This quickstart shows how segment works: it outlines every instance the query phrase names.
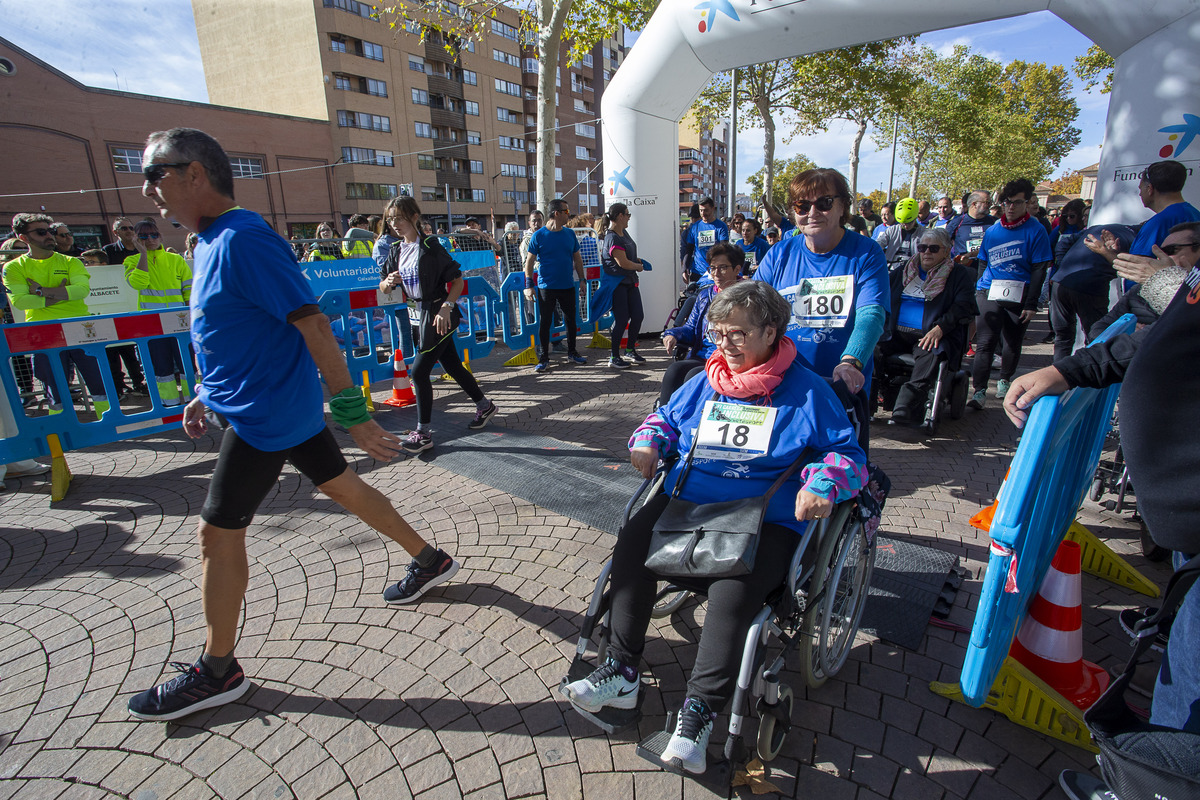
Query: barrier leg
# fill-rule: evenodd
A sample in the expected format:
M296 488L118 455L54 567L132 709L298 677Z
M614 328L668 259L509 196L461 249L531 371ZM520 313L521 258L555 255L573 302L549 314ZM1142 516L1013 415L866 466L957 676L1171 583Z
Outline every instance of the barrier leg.
M62 500L66 495L72 476L57 434L48 434L47 441L52 457L51 488L51 502Z
M522 351L505 362L503 366L525 366L536 365L538 362L538 358L535 341L535 336L530 334L530 347Z
M375 408L370 390L369 370L363 370L362 375L363 384L362 385L362 390L366 403L368 411L373 413Z
M1078 521L1073 521L1067 531L1064 538L1080 545L1083 571L1153 598L1161 596L1159 588L1105 544Z
M1100 750L1093 744L1090 733L1084 724L1082 711L1039 678L1011 657L1006 657L984 703L986 707L1002 714L1015 723L1097 754ZM959 684L934 681L929 685L932 692L956 701L964 702Z
M597 349L610 350L612 344L610 339L599 331L598 327L593 334L590 342L586 347L589 349Z

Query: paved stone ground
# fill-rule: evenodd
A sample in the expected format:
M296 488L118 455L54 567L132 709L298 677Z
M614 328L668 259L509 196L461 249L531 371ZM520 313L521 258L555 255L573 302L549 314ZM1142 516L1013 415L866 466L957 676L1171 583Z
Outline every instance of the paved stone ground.
M693 603L655 628L646 655L651 674L641 731L611 737L600 734L567 708L556 688L573 652L581 616L613 537L437 467L436 452L384 466L359 457L353 467L397 502L420 533L455 552L465 565L455 582L413 607L388 607L379 592L400 576L408 557L320 496L288 467L250 531L251 581L238 656L256 686L240 702L172 724L132 722L125 709L128 696L161 680L168 660L193 662L203 641L195 523L219 444L211 437L192 443L179 432L68 454L76 478L67 499L51 506L44 480L10 480L0 510L0 798L82 797L179 798L233 797L362 798L694 798L711 796L699 785L659 771L633 753L636 740L662 726L664 709L678 706L704 611ZM968 635L932 627L916 653L860 636L843 671L819 690L806 689L794 663L784 677L797 691L796 725L768 776L784 797L1027 800L1062 797L1054 780L1062 768L1090 769L1092 756L983 711L952 703L928 691L929 680L955 680ZM986 556L986 540L965 521L994 495L1016 444L1014 432L996 402L944 427L936 439L875 423L873 455L895 481L883 528L890 535L955 552L971 572L950 619L970 626ZM621 454L628 434L650 408L666 356L648 346L649 365L618 374L600 365L557 367L544 377L502 367L496 356L474 366L503 412L493 423ZM1140 597L1084 576L1085 656L1107 667L1120 666L1127 646L1115 615ZM1161 584L1168 572L1140 557L1135 524L1089 503L1083 521ZM460 392L439 383L435 423L444 430L464 424L472 410ZM398 432L413 425L414 411L379 412L381 424ZM1030 346L1025 367L1045 364L1049 347Z

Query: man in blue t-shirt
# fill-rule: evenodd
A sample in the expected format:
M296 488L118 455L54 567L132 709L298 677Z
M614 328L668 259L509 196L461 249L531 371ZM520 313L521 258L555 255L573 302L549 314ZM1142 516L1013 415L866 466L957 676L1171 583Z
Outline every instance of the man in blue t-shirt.
M1150 165L1143 174L1138 187L1139 197L1144 206L1156 213L1140 229L1129 251L1133 255L1152 257L1156 255L1153 250L1164 241L1171 228L1180 223L1200 221L1200 211L1183 199L1182 190L1187 180L1187 167L1175 160L1164 160ZM1089 236L1085 240L1089 249L1112 264L1117 254L1103 244L1099 237ZM1126 291L1136 284L1126 280Z
M580 287L586 286L582 255L575 232L565 226L571 214L566 200L556 199L548 204L546 224L531 235L524 269L526 280L525 297L531 301L535 299L534 284L536 266L536 300L540 318L539 333L539 360L533 371L540 374L549 369L550 335L555 307L559 308L565 320L567 332L568 359L577 364L587 364L586 358L578 354L576 310L578 306L576 278Z
M231 163L220 145L210 136L195 129L179 128L150 134L143 157L144 195L154 202L164 219L178 222L199 235L190 303L192 335L200 368L197 397L184 408L183 427L188 436L199 439L208 429L207 421L224 430L220 453L200 516L201 596L208 636L201 656L178 677L131 697L128 710L142 720L170 720L237 700L250 686L233 654L248 579L246 531L259 505L275 486L285 461L291 463L323 492L413 555L405 579L385 589L384 600L395 603L411 602L458 571L459 564L442 550L431 547L408 525L382 493L366 484L346 462L324 420L324 406L318 368L333 396L329 404L333 420L347 429L359 447L378 460L388 461L400 451L400 440L369 418L362 393L352 384L346 362L289 245L256 214L235 206Z
M719 241L728 241L730 237L729 227L717 217L714 200L710 197L705 197L699 204L701 219L689 227L681 243L681 262L685 264L690 256L690 273L684 276L690 282L699 282L701 287L712 283L708 268L707 255L708 250Z

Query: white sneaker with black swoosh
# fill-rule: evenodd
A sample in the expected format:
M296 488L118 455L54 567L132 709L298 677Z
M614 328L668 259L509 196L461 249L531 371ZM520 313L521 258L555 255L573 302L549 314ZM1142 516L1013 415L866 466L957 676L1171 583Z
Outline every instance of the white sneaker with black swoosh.
M640 674L635 670L610 659L587 677L568 684L565 688L567 695L573 704L586 711L594 713L605 707L624 709L631 709L636 707L640 683Z

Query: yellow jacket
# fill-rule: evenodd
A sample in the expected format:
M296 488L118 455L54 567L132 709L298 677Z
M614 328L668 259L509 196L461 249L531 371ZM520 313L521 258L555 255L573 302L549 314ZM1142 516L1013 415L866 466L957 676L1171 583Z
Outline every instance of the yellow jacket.
M36 259L27 253L7 263L3 271L3 282L9 293L12 305L24 312L26 321L37 321L88 316L89 312L85 300L90 292L90 277L82 261L56 252L46 259ZM42 286L54 288L66 284L68 299L46 306L46 298L31 293L27 279L31 279Z
M123 261L127 283L139 292L138 311L183 306L190 300L192 272L183 257L159 247L146 253L147 270L137 269L140 256L130 256Z

